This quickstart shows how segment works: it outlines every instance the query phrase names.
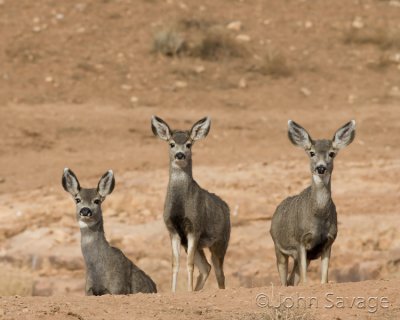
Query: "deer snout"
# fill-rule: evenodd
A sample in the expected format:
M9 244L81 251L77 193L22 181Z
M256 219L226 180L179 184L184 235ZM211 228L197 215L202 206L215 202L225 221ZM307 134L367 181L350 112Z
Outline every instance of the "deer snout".
M318 174L323 174L325 173L327 169L326 166L322 165L318 165L320 166L316 167L316 172L317 170Z
M186 158L185 154L181 152L179 152L175 155L175 159L182 160Z
M92 216L92 212L89 208L85 207L81 209L80 212L80 216L83 216L88 217Z

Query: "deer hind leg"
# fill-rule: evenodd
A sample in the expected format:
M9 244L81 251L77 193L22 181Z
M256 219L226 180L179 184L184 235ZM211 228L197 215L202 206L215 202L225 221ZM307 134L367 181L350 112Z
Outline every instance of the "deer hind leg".
M209 275L211 269L211 265L208 262L205 256L203 249L200 249L196 251L194 258L194 263L197 267L199 269L199 273L196 284L195 289L195 291L198 291L202 289Z
M278 249L276 247L276 251L277 267L280 279L282 286L287 286L288 268L288 255L287 255L283 253Z
M187 235L188 244L187 247L187 262L188 282L188 291L193 291L193 280L194 266L195 254L197 250L198 239L196 238L195 234L191 233Z
M223 268L224 257L219 256L214 253L212 253L211 259L212 257L212 262L214 269L218 285L219 289L225 289L225 277L224 273Z
M297 260L294 260L294 263L293 268L288 280L288 285L291 286L296 286L299 284L300 280L300 271L299 264ZM310 264L310 260L307 259L307 269L309 265Z
M180 236L176 233L172 233L171 236L172 257L172 292L176 292L177 282L177 278L179 270L180 254L181 241Z
M225 243L217 243L210 247L212 264L213 265L219 289L225 289L225 277L223 267L224 259L226 252L227 247Z
M298 261L299 260L295 259L294 262L293 268L290 275L288 279L288 284L289 286L293 286L297 285L300 279L300 273Z
M307 259L307 252L306 247L302 244L300 245L299 256L299 267L298 267L300 270L300 281L303 285L304 284L307 282L307 269L310 262L311 261Z
M327 247L327 249L326 247L321 256L321 283L323 284L328 283L328 276L329 264L331 252L331 246Z

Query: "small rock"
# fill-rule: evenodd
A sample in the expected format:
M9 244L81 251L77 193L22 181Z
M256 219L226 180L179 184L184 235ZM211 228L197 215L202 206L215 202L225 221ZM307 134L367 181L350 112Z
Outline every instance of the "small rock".
M139 98L135 96L133 96L130 98L130 102L133 103L138 103L139 102Z
M4 5L5 1L4 0L0 0L0 5Z
M188 8L188 6L184 3L180 2L182 3L179 3L179 5L180 9L185 10L189 9Z
M61 13L57 13L59 14L55 14L57 15L55 16L57 20L63 20L64 18L64 14Z
M305 26L306 29L312 28L313 24L311 21L306 21L304 26Z
M50 83L54 81L54 79L50 76L46 76L45 78L45 82L46 82Z
M356 16L352 23L352 27L358 29L360 29L364 27L364 22L363 22L361 17L357 16L357 18Z
M29 312L29 310L26 306L25 308L23 308L22 312L25 313Z
M40 18L39 17L35 17L34 19L33 17L33 23L37 24L38 23L40 22Z
M390 56L390 61L392 61L396 63L400 63L400 53L395 53L397 54L392 54L394 55Z
M389 0L389 5L395 7L400 7L400 1L396 0L391 0L390 2Z
M122 86L121 84L121 89L126 91L130 91L132 88L132 86L131 85L123 84Z
M348 102L349 104L353 104L356 98L356 96L352 94L351 93L348 97Z
M205 67L201 65L199 66L195 66L194 69L196 73L203 73L205 71Z
M303 95L307 97L311 95L311 91L307 88L306 87L302 87L300 90L300 91Z
M236 40L243 42L249 42L251 40L250 36L249 36L245 34L240 34L236 36Z
M242 30L242 22L240 21L232 21L234 22L230 22L227 26L227 29L231 30L238 31Z
M394 86L390 89L389 94L389 96L393 97L400 98L400 91L399 87L395 86Z
M242 89L247 88L248 84L247 86L247 82L245 78L241 78L238 85L240 89L241 87Z
M34 26L32 30L34 32L40 32L42 30L40 26Z
M188 86L187 82L183 81L176 81L175 83L175 87L178 88L186 88Z

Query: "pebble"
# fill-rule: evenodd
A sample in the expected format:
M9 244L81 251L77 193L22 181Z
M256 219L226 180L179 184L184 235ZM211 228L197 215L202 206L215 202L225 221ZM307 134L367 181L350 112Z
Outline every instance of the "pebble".
M357 18L356 16L352 23L352 27L358 29L362 29L364 27L364 23L361 17L357 16Z
M130 98L130 102L133 103L138 103L139 102L139 98L135 96L133 96Z
M128 91L132 90L132 86L131 85L123 84L122 86L121 84L121 89L127 91Z
M300 90L300 91L303 95L307 97L311 95L311 91L307 88L306 87L302 87Z
M400 98L400 91L399 87L395 86L394 86L390 89L389 94L389 96L393 97Z
M249 42L251 40L250 36L249 36L245 34L240 34L236 36L236 40L244 42Z
M242 22L240 21L234 21L230 22L227 26L227 29L231 30L238 31L242 30Z
M305 26L306 29L312 28L313 24L311 21L306 21L304 26Z
M396 0L391 0L390 2L389 0L389 5L395 7L400 7L400 1Z
M238 85L240 89L241 87L242 89L247 88L248 84L247 86L247 82L245 78L241 78Z
M205 67L201 65L197 66L194 67L195 72L199 73L203 73L205 71Z
M175 83L175 87L178 88L186 88L188 86L187 82L183 81L176 81Z

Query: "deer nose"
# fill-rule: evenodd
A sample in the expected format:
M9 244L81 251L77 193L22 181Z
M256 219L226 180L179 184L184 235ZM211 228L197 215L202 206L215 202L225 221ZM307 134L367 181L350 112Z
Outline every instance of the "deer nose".
M87 217L88 215L88 217L92 216L92 212L89 208L85 207L80 210L80 215L83 216Z
M326 172L327 168L325 166L321 165L316 168L316 169L319 175L320 174L324 174Z
M185 159L185 157L184 153L180 152L178 152L175 156L176 159L180 160Z

